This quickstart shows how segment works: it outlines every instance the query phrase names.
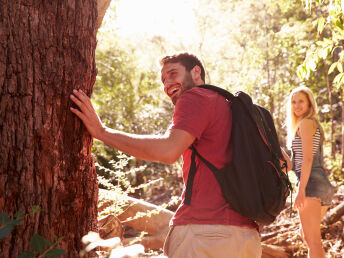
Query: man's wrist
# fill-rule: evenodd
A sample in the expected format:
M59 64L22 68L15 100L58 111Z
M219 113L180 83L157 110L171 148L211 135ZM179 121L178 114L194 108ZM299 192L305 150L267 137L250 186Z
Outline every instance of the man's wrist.
M94 137L97 138L99 140L104 142L106 132L108 128L109 127L106 127L103 123L100 128L99 127L98 132L96 136Z

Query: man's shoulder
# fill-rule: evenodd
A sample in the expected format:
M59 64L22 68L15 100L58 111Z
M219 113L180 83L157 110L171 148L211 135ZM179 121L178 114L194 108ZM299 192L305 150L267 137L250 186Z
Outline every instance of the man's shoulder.
M175 111L178 110L183 110L184 113L186 109L196 114L200 114L204 115L207 114L211 114L212 117L215 113L230 110L230 106L228 101L222 96L216 92L211 90L198 87L194 87L183 93L178 100L175 107Z
M186 91L183 95L185 95L185 97L196 98L203 98L204 100L211 101L211 100L216 101L220 98L220 99L225 98L216 92L212 90L203 88L196 86L192 88Z

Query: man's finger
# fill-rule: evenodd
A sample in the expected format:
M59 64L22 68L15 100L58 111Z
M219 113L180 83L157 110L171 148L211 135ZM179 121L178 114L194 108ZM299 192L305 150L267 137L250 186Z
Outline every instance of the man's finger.
M84 106L84 103L82 102L76 97L72 94L71 93L70 97L73 102L80 108L82 109L82 106Z
M86 110L92 111L93 107L90 99L82 90L75 90L74 88L73 93L84 106Z
M70 107L70 110L76 115L84 122L85 116L83 113L78 110L74 108Z

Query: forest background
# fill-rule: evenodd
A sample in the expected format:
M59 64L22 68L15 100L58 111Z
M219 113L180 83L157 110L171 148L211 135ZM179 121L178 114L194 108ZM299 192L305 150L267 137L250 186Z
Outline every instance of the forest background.
M292 89L301 85L307 86L314 92L319 109L319 118L325 130L326 138L324 151L327 171L334 185L344 184L343 173L343 94L342 41L336 38L336 33L343 33L342 18L333 12L333 17L329 16L329 5L322 3L297 1L212 1L206 0L175 1L172 6L166 6L165 1L112 1L97 35L98 42L96 57L98 72L92 99L102 120L107 126L128 132L140 134L163 134L170 122L174 107L163 91L158 63L159 56L182 51L193 52L201 58L206 70L206 83L220 86L234 93L240 90L250 94L254 102L268 109L273 115L281 146L286 146L286 129L285 125L287 97ZM93 148L100 185L110 183L120 185L134 196L150 201L158 199L161 193L175 196L174 200L178 200L182 187L180 174L181 162L171 165L147 162L126 156L96 140ZM169 204L175 208L175 202ZM119 166L124 174L119 173Z

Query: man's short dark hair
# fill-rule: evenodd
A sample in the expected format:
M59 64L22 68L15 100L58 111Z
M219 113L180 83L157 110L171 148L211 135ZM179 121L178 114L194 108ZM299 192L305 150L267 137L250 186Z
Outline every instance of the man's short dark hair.
M181 63L185 68L189 73L196 65L200 67L201 69L201 78L204 82L205 80L205 71L203 66L199 58L192 54L186 52L184 53L180 53L168 56L163 57L159 62L161 66L163 66L168 63Z

